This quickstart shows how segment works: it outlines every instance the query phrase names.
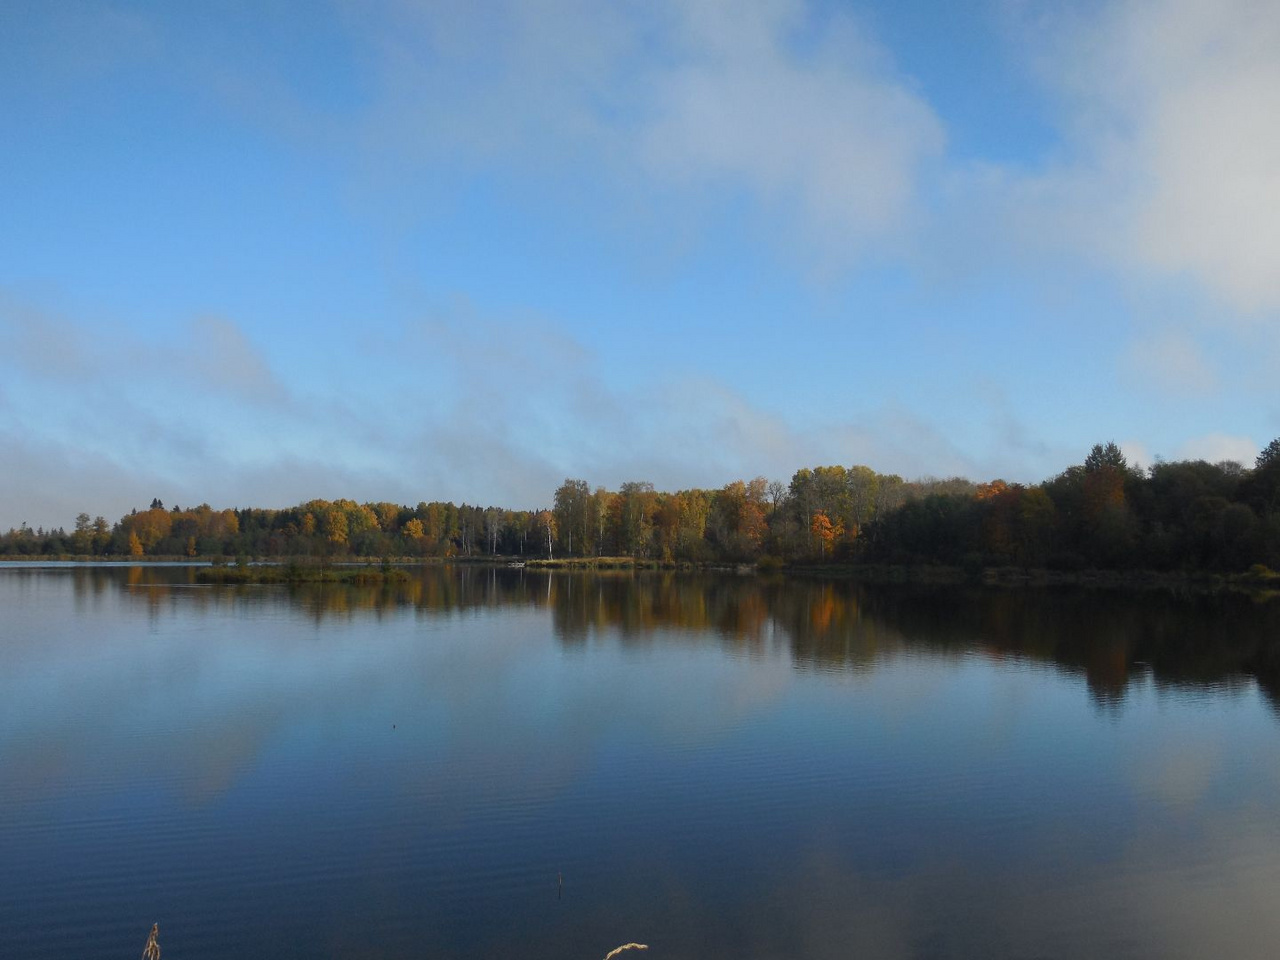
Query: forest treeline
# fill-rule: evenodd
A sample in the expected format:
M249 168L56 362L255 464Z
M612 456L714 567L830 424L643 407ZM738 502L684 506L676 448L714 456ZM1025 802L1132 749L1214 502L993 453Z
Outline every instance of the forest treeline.
M0 537L0 556L207 557L226 556L347 558L358 557L627 557L678 562L866 563L1013 566L1070 570L1113 569L1243 571L1257 564L1280 568L1280 444L1277 438L1247 467L1236 462L1158 461L1145 471L1131 466L1115 443L1095 445L1083 462L1038 485L959 479L909 481L862 466L801 468L788 484L759 478L709 490L657 491L650 482L629 482L614 491L569 478L555 492L552 507L530 511L423 501L416 506L318 499L285 509L168 508L158 499L112 523L80 513L72 531L14 528Z

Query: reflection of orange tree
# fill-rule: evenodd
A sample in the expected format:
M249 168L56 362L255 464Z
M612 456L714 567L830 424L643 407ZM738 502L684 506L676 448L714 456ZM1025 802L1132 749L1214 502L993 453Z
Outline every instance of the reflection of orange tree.
M857 670L865 669L886 651L904 648L908 641L888 618L863 616L861 602L864 589L848 582L794 582L783 584L769 595L769 615L781 632L789 638L792 654L797 662Z
M734 647L763 648L770 607L760 582L750 579L701 578L671 573L637 575L606 573L585 575L553 574L542 590L533 590L533 597L545 597L552 610L556 632L562 640L576 642L607 630L615 630L625 642L648 639L660 630L674 630L694 636L715 634Z
M814 633L820 637L826 634L836 613L836 601L832 586L828 584L821 588L818 594L810 604L810 623Z
M80 569L73 572L76 595L91 595L110 583L124 589L128 601L156 609L179 598L184 607L229 609L246 604L292 604L317 619L442 614L497 606L547 610L555 636L568 645L608 633L631 645L679 636L691 643L717 642L748 652L767 650L774 638L784 638L796 662L856 670L868 669L887 653L911 647L1004 659L1011 656L1055 664L1084 679L1099 702L1121 701L1131 677L1151 671L1158 682L1200 685L1255 677L1263 691L1280 691L1280 655L1271 639L1280 634L1280 602L1256 602L1245 596L1207 595L1187 597L1090 592L1005 591L927 587L872 587L853 583L660 573L543 573L466 565L429 567L415 571L407 581L374 585L316 584L270 587L220 586L205 590L174 589L193 580L191 568Z

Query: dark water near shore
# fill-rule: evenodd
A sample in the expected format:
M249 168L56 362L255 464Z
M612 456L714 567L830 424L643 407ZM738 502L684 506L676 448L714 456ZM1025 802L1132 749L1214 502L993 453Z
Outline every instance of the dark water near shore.
M892 587L687 575L552 575L502 569L427 569L393 586L206 587L182 567L42 570L0 567L0 958L136 958L156 920L166 960L242 957L512 957L596 960L626 940L651 944L645 958L1273 957L1280 931L1280 598Z

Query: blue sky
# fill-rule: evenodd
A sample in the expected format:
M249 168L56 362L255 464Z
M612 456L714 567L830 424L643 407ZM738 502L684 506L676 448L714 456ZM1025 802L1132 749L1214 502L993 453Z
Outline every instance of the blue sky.
M18 2L0 8L0 526L69 524L80 509L113 517L146 503L282 506L315 497L544 505L565 476L614 487L637 478L671 489L762 476L786 481L801 465L863 463L883 472L1037 482L1082 459L1092 443L1114 438L1140 463L1187 457L1250 460L1280 429L1280 58L1280 4L1214 0L929 3L829 2L262 3Z

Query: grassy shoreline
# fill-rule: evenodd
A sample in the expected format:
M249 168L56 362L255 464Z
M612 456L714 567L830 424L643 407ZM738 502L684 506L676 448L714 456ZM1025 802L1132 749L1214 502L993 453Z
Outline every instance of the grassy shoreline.
M997 587L1047 587L1078 586L1106 589L1240 590L1270 594L1280 592L1280 573L1258 566L1242 572L1128 570L1059 570L1010 567L969 567L927 564L784 564L770 557L759 563L701 563L617 557L530 559L519 557L407 558L356 558L327 564L312 558L284 558L229 564L225 558L197 559L186 557L103 557L64 555L36 557L0 556L0 563L64 563L123 567L179 563L197 568L196 580L209 583L333 583L376 584L408 580L407 568L448 564L522 568L535 571L580 572L600 571L623 572L646 571L732 573L740 575L785 576L878 583L949 586L969 584Z
M339 568L308 565L287 564L283 565L258 565L212 566L200 568L196 574L196 580L203 583L228 584L324 583L370 585L405 582L411 578L405 570L386 566L379 568Z

